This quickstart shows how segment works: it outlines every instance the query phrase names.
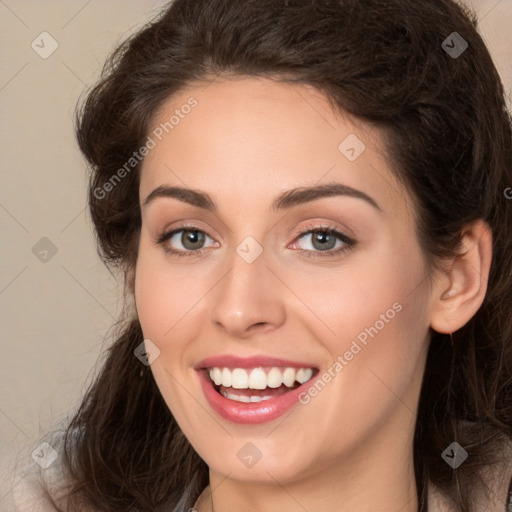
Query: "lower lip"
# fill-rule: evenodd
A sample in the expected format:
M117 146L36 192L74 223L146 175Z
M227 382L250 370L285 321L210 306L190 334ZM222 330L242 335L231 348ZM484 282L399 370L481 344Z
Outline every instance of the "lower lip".
M198 371L203 391L212 409L225 419L234 423L249 424L258 424L274 420L285 414L289 410L298 402L298 397L304 390L312 384L314 377L304 384L279 396L262 401L253 403L239 402L227 398L215 390L214 385L204 371Z

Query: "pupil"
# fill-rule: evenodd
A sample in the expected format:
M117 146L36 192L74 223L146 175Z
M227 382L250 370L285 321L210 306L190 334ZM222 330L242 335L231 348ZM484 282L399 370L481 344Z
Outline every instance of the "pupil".
M187 248L192 250L200 248L204 240L204 235L198 231L184 231L182 237L182 242L183 246Z
M317 232L313 238L313 244L316 249L324 250L328 250L332 249L335 245L336 239L331 234L324 232ZM317 247L315 244L315 242L319 242L321 244ZM330 237L330 241L328 240Z

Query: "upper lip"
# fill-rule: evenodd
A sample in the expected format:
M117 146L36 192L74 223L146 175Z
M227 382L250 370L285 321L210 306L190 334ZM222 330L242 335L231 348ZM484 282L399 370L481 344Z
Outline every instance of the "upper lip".
M195 367L197 370L201 369L217 367L234 368L247 368L270 367L282 367L305 368L312 368L316 369L316 366L310 363L287 360L275 357L259 355L260 356L243 357L239 357L231 355L220 355L206 358L199 362Z

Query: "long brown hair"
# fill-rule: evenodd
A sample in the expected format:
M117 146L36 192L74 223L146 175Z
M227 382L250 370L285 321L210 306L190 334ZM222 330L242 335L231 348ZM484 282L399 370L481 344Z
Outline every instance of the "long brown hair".
M434 484L451 496L458 511L472 512L471 497L481 468L498 460L497 439L512 439L512 203L504 193L512 184L512 129L501 80L479 33L475 16L451 0L174 0L161 15L117 48L107 63L101 80L87 95L77 114L77 138L91 169L89 204L102 259L125 274L135 266L141 222L138 199L140 163L112 187L105 185L146 141L154 114L164 102L186 86L218 75L250 75L317 87L339 109L382 129L397 177L405 183L416 205L418 238L426 258L434 266L456 254L464 227L476 219L484 219L493 231L493 258L486 299L476 315L452 337L432 331L414 439L414 463L422 510L426 510L428 484ZM170 510L187 491L186 510L208 483L208 468L187 441L162 398L152 376L132 353L144 338L137 318L125 319L94 381L66 431L64 460L74 487L69 499L76 509L81 500L101 512ZM442 451L455 440L466 449L470 457L455 471L441 457ZM442 43L456 32L469 44L459 57L449 53Z

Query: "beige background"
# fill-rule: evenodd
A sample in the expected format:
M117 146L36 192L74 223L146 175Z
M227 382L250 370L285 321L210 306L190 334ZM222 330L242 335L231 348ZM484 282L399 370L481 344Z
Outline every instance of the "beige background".
M158 12L163 0L0 0L0 225L2 232L0 259L0 307L2 312L0 374L0 466L6 464L14 452L28 458L39 438L76 406L92 377L96 359L107 344L104 337L120 310L120 287L97 258L90 222L85 211L86 168L74 140L73 113L79 94L97 79L104 60L114 45ZM481 29L510 93L512 89L512 0L468 0L481 18ZM58 50L44 60L30 46L45 30L58 42ZM31 249L43 237L50 238L58 252L46 262L39 261ZM0 508L3 493L0 483Z

